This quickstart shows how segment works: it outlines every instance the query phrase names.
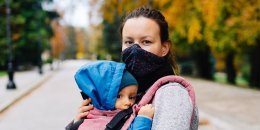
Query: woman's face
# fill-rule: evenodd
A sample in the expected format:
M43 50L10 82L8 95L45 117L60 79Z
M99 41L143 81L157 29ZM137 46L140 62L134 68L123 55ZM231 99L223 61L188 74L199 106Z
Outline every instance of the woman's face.
M143 17L139 17L135 18L131 18L126 21L123 28L122 33L122 50L123 50L133 45L133 44L137 44L143 49L156 55L161 57L166 55L168 53L170 45L168 42L161 43L160 33L160 29L158 24L154 21L151 19Z

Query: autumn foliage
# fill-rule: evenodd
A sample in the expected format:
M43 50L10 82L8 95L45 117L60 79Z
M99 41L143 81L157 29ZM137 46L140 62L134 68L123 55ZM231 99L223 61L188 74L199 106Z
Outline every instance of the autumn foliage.
M102 15L105 21L112 23L115 21L115 14L119 17L125 16L126 13L142 5L148 5L160 10L165 16L169 24L171 40L174 42L174 48L176 53L180 57L192 55L197 55L193 52L202 52L201 54L209 55L203 62L204 64L209 63L211 64L211 58L216 59L216 71L226 71L228 76L236 76L237 72L242 72L239 68L247 63L250 64L251 70L251 78L259 76L257 78L253 78L255 83L250 85L256 86L260 86L260 69L255 69L256 65L260 66L259 59L253 58L260 53L249 53L255 50L251 48L259 47L259 34L260 30L259 13L259 9L260 1L256 0L249 1L245 0L228 1L222 0L192 0L194 1L186 0L134 0L130 1L126 0L106 0L103 4L101 10ZM259 62L249 62L252 58ZM224 63L231 60L230 64L226 64ZM246 62L242 63L238 61L245 60ZM252 76L253 72L257 76ZM204 53L206 49L208 52ZM234 78L230 77L232 81ZM228 70L234 70L231 72Z

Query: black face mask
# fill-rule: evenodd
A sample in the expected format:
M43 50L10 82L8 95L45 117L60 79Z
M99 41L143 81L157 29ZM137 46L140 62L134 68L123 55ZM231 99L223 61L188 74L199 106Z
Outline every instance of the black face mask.
M139 85L138 92L142 92L143 93L158 79L168 75L174 75L174 73L171 66L168 62L165 57L160 57L154 54L144 50L137 44L134 44L134 45L126 49L122 52L122 59L125 64L126 64L126 68L137 80Z

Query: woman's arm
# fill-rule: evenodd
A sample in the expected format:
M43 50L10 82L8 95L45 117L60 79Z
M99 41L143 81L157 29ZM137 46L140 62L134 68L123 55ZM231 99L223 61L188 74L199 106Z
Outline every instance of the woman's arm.
M177 83L168 83L157 90L153 103L155 108L155 112L152 125L152 129L155 130L169 129L174 130L189 130L191 125L191 119L193 111L193 109L192 102L190 98L187 90L181 85Z
M79 110L73 121L72 121L64 128L67 130L77 130L79 126L83 123L85 117L88 115L90 109L91 111L94 107L91 105L88 104L92 101L91 100L89 97L89 99L83 100L81 106L80 105Z
M93 105L89 105L89 104L91 101L90 97L89 99L87 99L83 100L81 106L80 105L79 110L75 118L74 117L74 122L76 122L83 118L87 116L89 112L89 110L92 110L94 108Z
M72 121L65 127L65 130L78 130L79 126L83 123L84 119L81 119L77 121L76 122Z

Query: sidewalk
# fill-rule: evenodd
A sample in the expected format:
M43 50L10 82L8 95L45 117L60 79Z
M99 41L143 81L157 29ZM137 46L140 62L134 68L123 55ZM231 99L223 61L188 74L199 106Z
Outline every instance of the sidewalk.
M41 75L39 74L38 69L37 67L31 70L18 72L15 72L14 77L14 81L16 85L16 89L6 89L6 86L8 82L8 75L1 77L0 78L0 113L1 113L17 101L28 94L32 91L38 87L46 81L59 69L58 64L59 63L54 62L53 65L53 69L52 71L49 64L43 66L42 71L43 69L43 74Z
M200 79L195 78L185 77L192 85L195 90L197 103L199 110L200 121L201 119L199 130L235 130L239 129L244 130L260 130L260 111L259 113L260 107L260 91L251 89L238 87L233 85L218 83L206 80Z

